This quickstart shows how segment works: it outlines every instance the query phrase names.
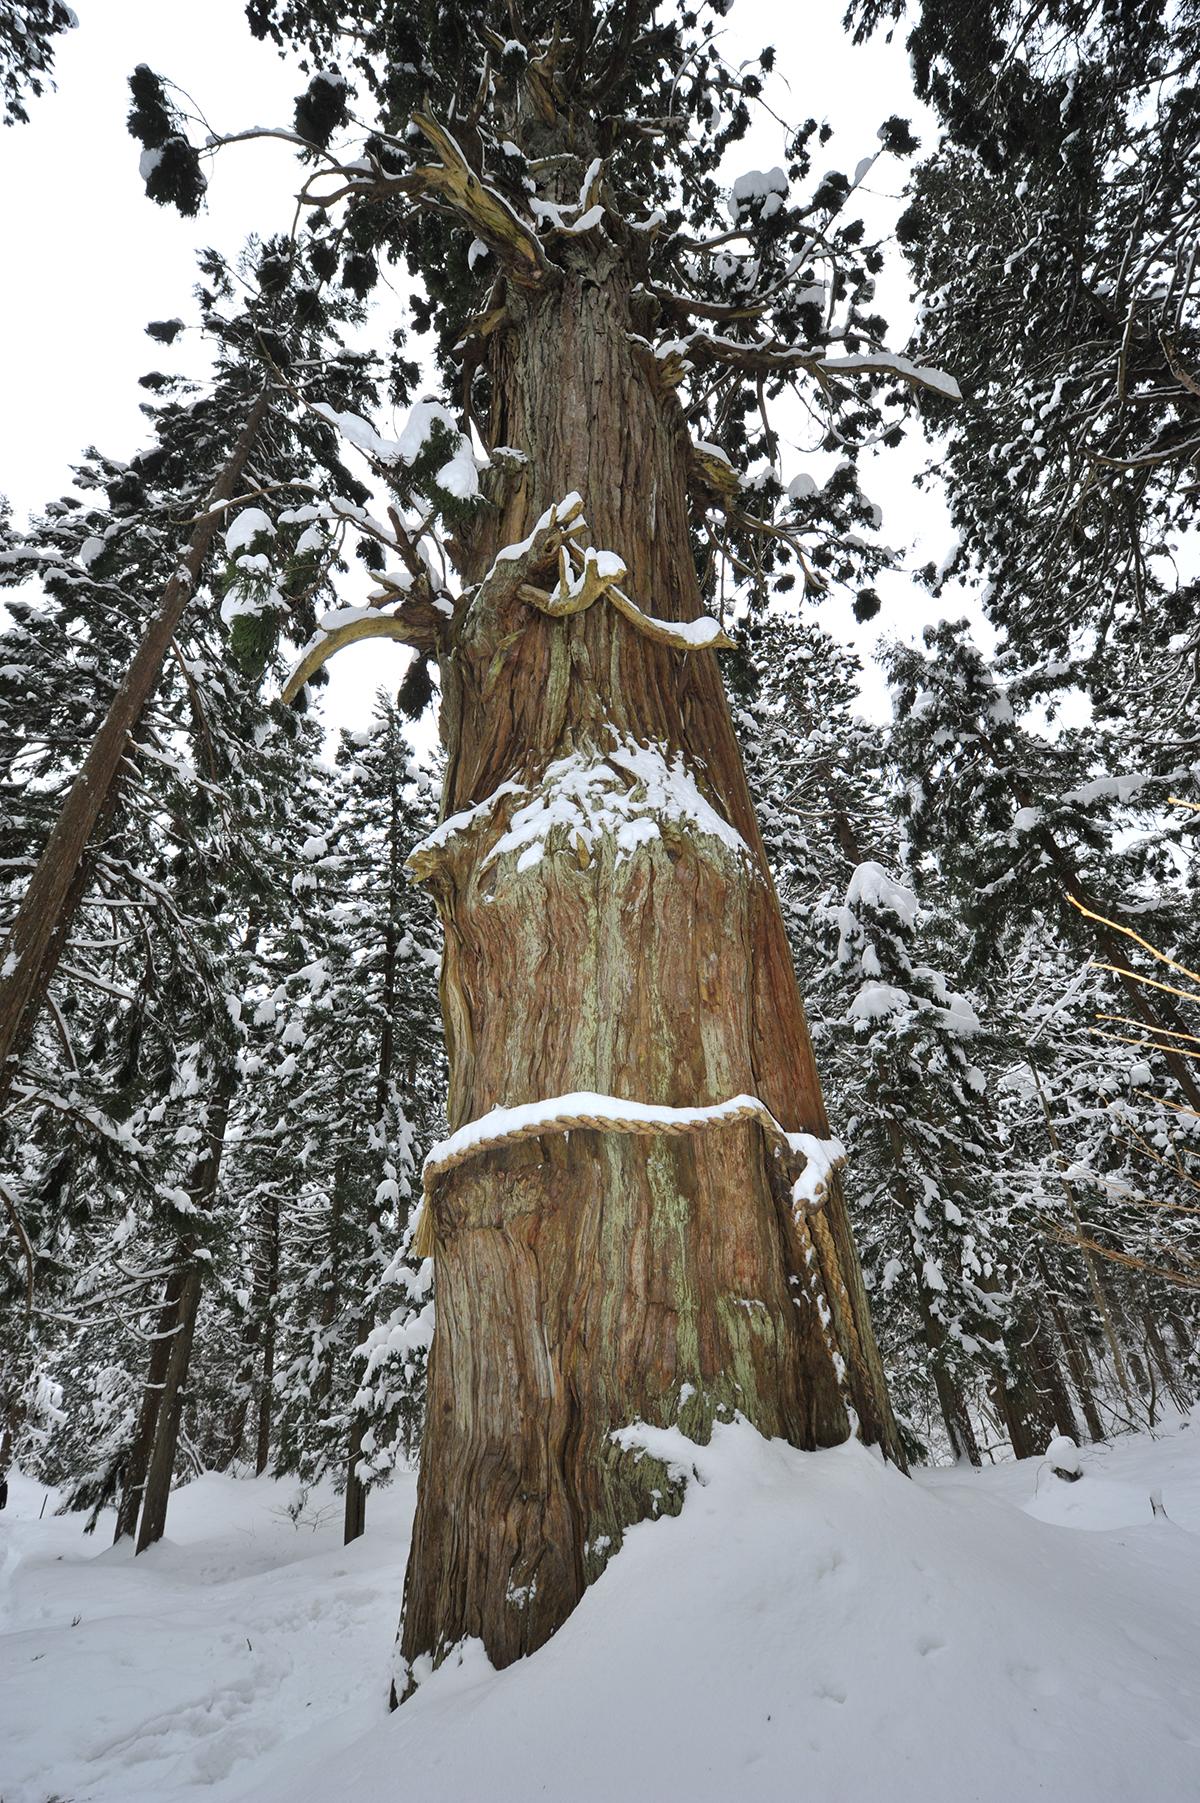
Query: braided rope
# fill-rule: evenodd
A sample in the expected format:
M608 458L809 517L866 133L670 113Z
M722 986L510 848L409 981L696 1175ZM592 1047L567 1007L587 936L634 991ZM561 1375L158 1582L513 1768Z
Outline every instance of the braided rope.
M423 1210L411 1251L419 1258L433 1254L436 1240L432 1198L439 1179L451 1170L484 1153L544 1135L578 1129L644 1137L663 1136L678 1137L699 1133L710 1128L755 1119L792 1165L799 1160L789 1136L766 1105L756 1098L745 1096L701 1110L663 1108L652 1115L634 1116L599 1115L582 1111L561 1112L512 1125L455 1147L450 1139L441 1155L436 1147L426 1160L423 1173ZM820 1209L825 1202L829 1178L846 1160L842 1157L831 1159L827 1172L818 1180L808 1204L809 1212Z

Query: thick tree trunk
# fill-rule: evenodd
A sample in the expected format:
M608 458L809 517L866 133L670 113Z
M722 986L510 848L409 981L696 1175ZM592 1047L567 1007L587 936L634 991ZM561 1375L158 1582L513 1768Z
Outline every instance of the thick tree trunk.
M198 581L211 540L225 518L219 504L233 495L268 410L269 390L255 401L237 444L211 491L209 503L165 587L159 609L147 625L141 641L65 801L33 873L9 932L0 989L0 1111L7 1098L17 1062L31 1035L86 886L86 854L99 825L111 813L129 738L160 680L163 665L183 613Z
M1068 1431L1057 1428L1053 1398L1042 1385L1038 1343L1039 1326L1030 1308L1018 1316L1015 1328L1007 1341L1009 1355L1007 1365L995 1371L990 1387L993 1400L1003 1420L1016 1458L1020 1459L1040 1454L1056 1431Z
M855 1407L869 1436L897 1443L840 1193L817 1237L795 1223L773 1148L753 1122L679 1138L556 1133L477 1156L445 1175L433 1202L437 1252L437 1316L416 1522L406 1584L399 1691L410 1683L412 1663L478 1635L496 1665L536 1649L556 1630L632 1522L673 1504L662 1466L618 1449L613 1431L641 1419L706 1437L716 1416L741 1411L763 1431L809 1448L842 1440L848 1421L821 1315L834 1314ZM550 620L518 599L498 618L469 612L443 668L443 729L448 751L445 814L473 808L470 820L424 861L447 930L443 978L452 1128L508 1105L584 1090L666 1106L696 1106L756 1093L788 1129L828 1131L808 1035L714 656L673 650L638 633L604 599L568 619ZM617 268L604 279L571 276L536 300L510 299L515 329L492 338L493 441L521 448L529 463L470 547L468 576L481 578L499 547L522 539L545 508L578 489L594 544L621 555L630 598L656 617L687 622L702 612L688 538L686 430L678 403L633 342L628 289ZM724 824L705 832L661 794L641 793L635 832L579 831L590 815L569 794L630 800L628 767L648 747L681 764ZM538 855L497 848L515 810L555 789L563 818ZM529 794L496 796L504 782L526 784ZM824 1295L811 1293L812 1264L825 1276Z
M1058 1432L1078 1442L1079 1429L1074 1410L1061 1368L1055 1343L1047 1322L1039 1311L1036 1326L1030 1348L1030 1356L1035 1366L1039 1387L1052 1412Z
M993 1403L1003 1424L1016 1458L1021 1459L1034 1456L1043 1449L1044 1436L1039 1435L1021 1404L1021 1399L1000 1373L993 1373L988 1386Z

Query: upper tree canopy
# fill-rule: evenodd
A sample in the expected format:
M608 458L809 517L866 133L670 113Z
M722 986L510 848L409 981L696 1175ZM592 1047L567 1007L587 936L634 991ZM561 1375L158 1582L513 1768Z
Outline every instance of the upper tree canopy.
M904 120L890 119L851 176L813 166L830 129L811 118L782 130L783 166L728 179L725 154L746 132L775 61L772 49L734 68L724 53L723 5L649 7L644 0L530 5L254 0L248 10L254 32L298 53L310 81L297 102L291 137L308 166L301 199L323 241L327 270L364 295L389 263L405 266L409 322L431 332L456 424L491 452L489 340L565 278L616 279L630 292L633 335L656 382L678 390L692 434L695 550L706 593L714 594L729 569L761 595L769 577L851 585L860 616L877 608L869 579L888 555L873 535L880 520L857 488L853 461L864 443L893 440L912 389L955 395L952 379L884 351L885 323L874 310L874 283L884 261L851 206L877 155L915 147ZM228 138L178 153L185 120L164 86L143 68L131 127L150 150L171 146L170 182L159 159L149 170L150 195L194 208L203 189L202 160ZM824 484L783 471L772 403L786 387L799 387L811 422L810 449L837 454L839 466ZM392 482L451 516L475 499L471 483L438 483L449 461L445 441L431 469L391 458Z

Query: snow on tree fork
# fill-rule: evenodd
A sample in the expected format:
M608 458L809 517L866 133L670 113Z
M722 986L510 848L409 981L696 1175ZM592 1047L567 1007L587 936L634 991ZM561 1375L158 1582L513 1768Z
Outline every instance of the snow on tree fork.
M748 1095L735 1096L724 1102L695 1108L658 1107L591 1091L574 1093L508 1109L499 1108L461 1128L431 1149L423 1168L423 1213L412 1244L417 1257L432 1256L437 1244L434 1198L441 1175L488 1151L549 1134L585 1130L649 1137L693 1134L740 1121L757 1120L769 1140L793 1161L804 1160L790 1192L795 1211L815 1211L825 1204L831 1174L845 1162L845 1152L838 1140L819 1140L808 1134L788 1134L761 1101Z

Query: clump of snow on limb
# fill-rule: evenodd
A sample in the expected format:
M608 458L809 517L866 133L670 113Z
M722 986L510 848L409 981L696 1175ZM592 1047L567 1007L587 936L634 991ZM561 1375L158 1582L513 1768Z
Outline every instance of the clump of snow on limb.
M453 414L445 405L427 398L414 404L398 441L385 439L366 421L351 411L339 411L324 403L315 403L312 410L328 421L351 443L374 461L386 465L394 464L413 465L423 456L439 426L452 446L451 454L432 478L436 486L457 499L467 501L475 499L479 493L479 470L488 466L476 456L469 439L460 430Z
M847 1158L843 1143L835 1138L821 1138L804 1132L786 1133L760 1099L744 1093L713 1103L687 1107L648 1103L598 1092L579 1091L510 1106L496 1105L486 1114L468 1122L431 1147L423 1165L426 1171L436 1170L482 1147L506 1138L528 1134L543 1126L547 1132L558 1130L557 1122L582 1117L603 1122L623 1123L632 1121L649 1129L660 1126L666 1131L715 1126L726 1120L746 1118L748 1111L757 1111L759 1120L786 1142L792 1154L805 1160L804 1169L792 1187L793 1207L799 1211L820 1205L830 1173Z

